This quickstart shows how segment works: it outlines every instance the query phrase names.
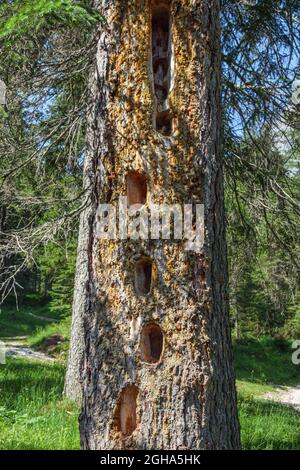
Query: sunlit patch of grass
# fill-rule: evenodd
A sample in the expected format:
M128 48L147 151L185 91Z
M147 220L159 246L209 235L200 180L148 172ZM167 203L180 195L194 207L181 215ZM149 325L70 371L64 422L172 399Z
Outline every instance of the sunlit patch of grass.
M295 385L300 383L300 368L292 363L291 357L292 351L289 341L280 341L266 337L256 339L252 338L235 343L235 358L239 404L239 413L241 428L242 449L281 450L300 450L300 430L299 425L300 413L290 407L261 399L267 392L275 390L277 385Z
M300 413L292 408L276 403L254 399L245 398L241 395L239 398L239 415L240 419L242 448L246 450L300 450L300 432L299 423Z
M259 397L267 393L275 390L274 386L266 384L261 384L253 382L249 382L241 380L237 380L237 389L239 393L245 397L250 398Z
M61 343L56 346L54 352L53 350L51 354L62 359L66 359L69 347L69 339L71 324L71 317L64 319L57 323L52 323L47 325L43 327L39 327L31 336L28 340L29 346L35 349L42 350L47 353L47 351L43 346L43 344L48 337L58 334L63 336L65 340Z
M19 336L24 336L33 334L38 328L45 326L46 322L40 319L38 319L30 315L30 313L39 316L48 315L49 311L45 308L36 308L38 307L30 308L23 308L19 311L15 308L10 308L6 307L1 309L0 316L0 338L5 338Z

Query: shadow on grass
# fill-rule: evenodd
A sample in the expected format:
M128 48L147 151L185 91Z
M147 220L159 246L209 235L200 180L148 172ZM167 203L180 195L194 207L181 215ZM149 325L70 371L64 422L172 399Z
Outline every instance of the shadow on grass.
M12 408L18 407L18 404L22 401L23 403L38 398L40 402L47 402L51 395L51 399L56 397L60 399L62 394L64 378L64 367L59 364L54 364L42 363L35 361L31 361L20 359L16 359L8 358L6 365L0 365L0 376L1 388L0 405Z
M19 311L14 307L9 307L3 307L0 313L0 334L2 338L12 338L18 336L31 335L35 333L38 329L54 323L61 319L61 317L57 315L52 315L47 306L31 306L22 307ZM53 319L53 323L49 322L52 317ZM44 316L48 319L43 319Z
M268 337L262 337L258 339L252 338L234 342L235 362L235 366L237 379L256 383L278 385L294 385L300 383L300 368L292 363L292 353L293 351L289 342Z

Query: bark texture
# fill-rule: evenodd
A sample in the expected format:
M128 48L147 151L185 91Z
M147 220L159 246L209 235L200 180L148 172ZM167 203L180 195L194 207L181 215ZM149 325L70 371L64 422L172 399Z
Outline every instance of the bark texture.
M79 316L84 319L83 405L80 423L82 449L230 449L239 447L239 436L228 310L227 267L224 227L220 93L219 1L215 0L130 0L99 0L98 5L107 22L100 35L94 86L95 106L89 129L88 170L92 187L92 201L88 214L83 217L81 226L85 233L79 253L78 269L83 269L83 283L77 272ZM147 176L147 204L205 203L205 246L201 254L184 250L184 241L164 240L100 240L95 236L97 223L95 212L99 203L117 203L119 195L126 195L126 176L134 171ZM158 53L152 49L153 11L156 31L168 35L166 68L154 64ZM167 117L167 133L156 121L157 114ZM143 274L141 292L137 292L137 278ZM163 24L158 25L160 13L164 17ZM166 18L170 14L169 32ZM165 73L167 77L166 87L163 78ZM151 270L151 283L147 278Z

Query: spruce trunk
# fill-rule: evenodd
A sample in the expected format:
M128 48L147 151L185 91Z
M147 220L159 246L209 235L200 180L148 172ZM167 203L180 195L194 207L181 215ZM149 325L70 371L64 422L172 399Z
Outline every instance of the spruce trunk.
M83 404L80 423L82 449L231 449L239 447L239 433L229 320L223 189L220 90L220 47L219 4L218 0L102 0L96 3L107 21L100 34L93 85L94 107L88 133L87 172L92 190L91 203L82 223L84 250L79 249L78 271L82 268L79 257L83 256L83 278L77 273L77 286L81 285L78 302L81 310L84 331ZM99 204L108 203L118 207L119 195L128 196L129 204L172 204L203 203L205 219L205 244L200 253L185 250L185 241L156 239L140 240L125 239L103 240L98 237L96 212Z

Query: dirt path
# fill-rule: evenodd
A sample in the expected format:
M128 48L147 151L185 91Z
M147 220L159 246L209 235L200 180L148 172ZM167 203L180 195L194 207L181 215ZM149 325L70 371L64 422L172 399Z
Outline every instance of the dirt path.
M269 392L263 396L263 398L281 403L292 407L299 411L300 411L300 385L299 385L295 387L282 387L278 388L275 392Z
M14 338L1 340L5 343L5 353L6 357L18 357L33 360L45 361L54 363L55 359L41 352L38 352L23 344L24 340L26 340L26 337L18 337Z

